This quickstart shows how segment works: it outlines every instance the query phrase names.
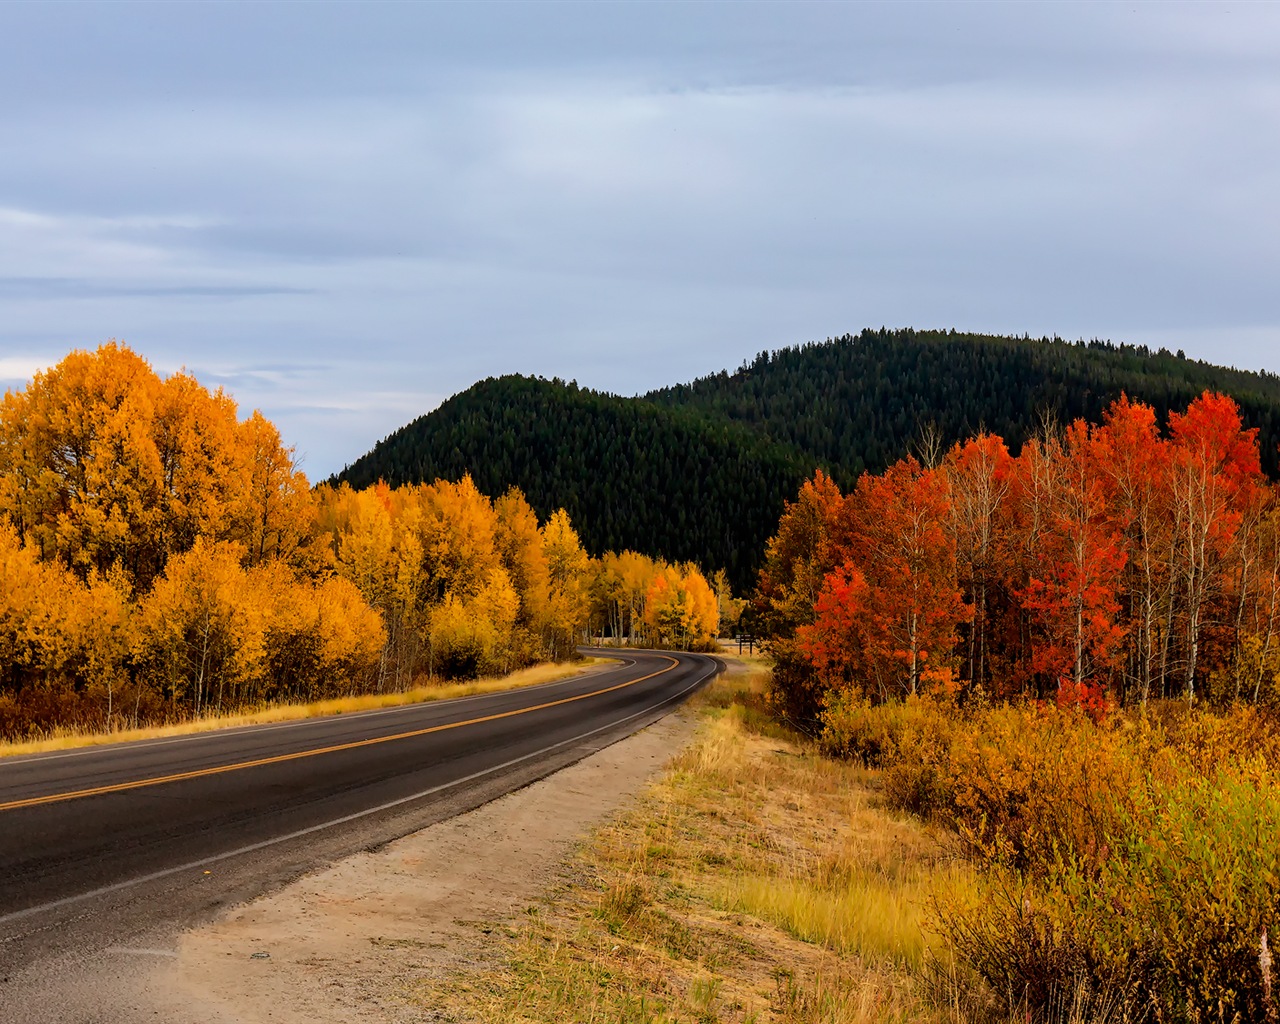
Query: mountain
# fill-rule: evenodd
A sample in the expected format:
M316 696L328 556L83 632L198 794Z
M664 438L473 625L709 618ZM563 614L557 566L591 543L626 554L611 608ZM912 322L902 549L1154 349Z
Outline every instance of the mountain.
M1240 403L1245 424L1260 429L1264 469L1276 476L1280 435L1280 375L1232 370L1141 346L884 329L764 353L740 368L631 399L600 393L561 381L513 376L486 379L386 438L335 478L361 487L382 478L392 485L472 474L479 489L493 495L519 485L541 517L564 506L592 551L626 548L728 570L736 588L748 587L786 500L820 464L845 488L864 470L880 471L930 430L946 446L982 428L1000 434L1014 450L1046 420L1065 423L1079 417L1097 422L1106 406L1123 392L1153 405L1162 419L1208 389L1229 393Z
M1231 394L1241 406L1245 425L1259 427L1264 468L1274 477L1280 464L1280 375L1225 368L1143 346L924 331L883 329L764 353L738 370L651 392L644 400L726 418L810 454L817 462L855 476L865 469L878 472L900 457L930 424L947 446L982 429L1002 436L1014 452L1047 418L1064 425L1078 418L1099 423L1103 410L1123 392L1153 406L1161 422L1207 390Z
M785 443L774 443L724 417L595 392L558 380L507 376L483 380L382 441L336 477L360 488L382 479L394 486L443 478L456 479L469 471L480 491L495 496L513 485L520 487L541 518L564 506L589 550L597 552L630 548L674 560L694 560L710 570L724 567L741 588L752 581L761 540L776 528L784 499L793 496L812 468L812 459Z

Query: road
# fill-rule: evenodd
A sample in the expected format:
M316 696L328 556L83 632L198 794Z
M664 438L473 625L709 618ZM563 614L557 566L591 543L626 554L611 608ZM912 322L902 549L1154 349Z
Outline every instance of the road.
M541 686L428 704L0 760L0 1021L112 1019L70 1010L50 999L77 978L90 978L115 951L163 952L181 929L209 919L221 908L267 892L306 872L363 849L370 849L528 784L660 718L719 669L713 657L675 653L598 652L621 658L623 663Z

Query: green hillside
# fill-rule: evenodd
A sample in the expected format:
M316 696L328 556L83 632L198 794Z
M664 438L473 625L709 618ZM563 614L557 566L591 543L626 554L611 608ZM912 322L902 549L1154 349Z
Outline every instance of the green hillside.
M786 445L772 443L726 419L595 392L556 380L509 376L484 380L386 438L337 477L361 488L382 479L393 485L472 475L482 492L496 496L512 485L519 486L541 518L564 506L591 551L632 549L727 570L741 587L751 582L761 538L773 532L785 499L793 495L811 469L811 460Z
M360 487L382 479L395 485L471 473L480 489L494 495L514 484L522 488L541 516L565 506L591 551L630 548L673 559L697 561L710 570L725 566L738 588L749 586L785 501L820 464L845 487L864 469L878 471L899 457L931 426L947 445L982 428L1002 435L1014 451L1047 415L1063 423L1078 417L1095 420L1122 391L1153 405L1162 417L1208 389L1228 392L1240 403L1246 424L1260 429L1264 467L1275 476L1280 438L1280 376L1229 369L1142 347L935 332L879 330L762 354L741 368L632 399L603 394L558 381L511 376L484 380L386 438L337 477Z
M645 400L729 418L855 476L865 469L878 472L901 456L926 425L933 424L947 445L983 429L1002 436L1014 452L1048 415L1063 425L1077 418L1099 422L1104 408L1123 392L1154 406L1162 423L1170 409L1181 411L1206 389L1230 394L1240 403L1245 424L1260 428L1264 467L1273 476L1277 474L1280 437L1280 375L1238 371L1143 347L937 332L880 330L763 353L733 374L723 373L650 393Z

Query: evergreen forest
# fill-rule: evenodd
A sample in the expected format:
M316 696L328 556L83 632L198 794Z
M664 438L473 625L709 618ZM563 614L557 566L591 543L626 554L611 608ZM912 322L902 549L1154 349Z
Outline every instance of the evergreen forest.
M541 518L562 506L582 528L583 543L592 552L627 548L725 570L736 590L750 589L785 502L818 467L847 490L864 470L878 473L912 450L923 460L980 431L997 434L1015 451L1045 425L1100 421L1104 410L1123 394L1152 407L1160 423L1208 390L1232 396L1246 428L1258 429L1263 471L1275 477L1280 439L1280 376L1229 369L1143 346L928 331L879 329L761 354L738 369L631 398L598 393L564 381L510 376L482 381L386 438L336 477L361 488L383 479L392 486L471 474L482 492L494 494L517 485Z

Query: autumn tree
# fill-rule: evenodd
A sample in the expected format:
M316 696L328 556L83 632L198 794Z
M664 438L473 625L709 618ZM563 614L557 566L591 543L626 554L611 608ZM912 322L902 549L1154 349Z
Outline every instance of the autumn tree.
M840 562L824 582L823 594L815 604L816 622L797 631L804 648L816 662L839 667L852 684L872 690L882 698L892 694L919 693L923 682L948 689L953 685L952 658L959 625L971 615L958 586L954 537L947 529L951 515L949 490L944 470L924 468L910 456L878 476L864 474L837 514ZM856 619L861 625L851 634L847 627Z
M674 565L658 560L654 565L645 599L644 621L650 641L660 646L696 647L709 645L714 639L718 625L718 606L714 592L699 569L691 563Z
M56 683L71 654L65 621L69 610L81 596L78 581L60 564L41 561L37 547L23 543L12 525L0 522L0 647L0 726L10 733L27 726L28 709L34 704L32 690Z
M799 725L816 720L822 699L821 685L814 676L809 656L797 640L797 630L814 622L818 600L828 575L837 565L832 533L844 498L831 478L819 469L801 488L796 500L786 504L775 535L768 542L753 606L764 642L774 661L768 698L779 714Z
M211 392L184 371L162 379L146 361L126 347L112 342L92 352L74 351L53 368L37 374L25 390L7 393L0 409L0 510L45 558L59 558L84 578L92 570L105 572L118 562L140 592L162 571L169 556L189 550L198 538L243 543L250 554L286 553L307 526L306 480L296 470L274 427L257 414L241 425L234 402L219 390Z
M247 469L246 487L237 514L243 521L243 538L250 564L260 564L270 559L290 559L311 532L313 510L307 479L296 467L293 449L284 446L277 428L256 409L238 428L238 440Z
M971 684L987 685L991 680L990 650L993 590L997 589L1002 575L999 563L1002 550L998 538L1012 483L1012 459L1002 439L984 432L962 444L958 443L946 455L943 466L950 494L950 520L948 528L955 540L958 576L972 610L964 651L965 679Z
M1224 583L1224 560L1243 518L1242 504L1249 490L1260 485L1261 475L1256 430L1242 428L1237 403L1225 395L1207 393L1191 403L1185 414L1171 413L1169 418L1172 448L1170 474L1172 498L1178 514L1180 538L1176 565L1185 601L1185 659L1183 692L1189 700L1194 698L1205 611Z
M495 523L495 542L499 557L520 599L519 622L527 629L533 629L546 615L549 596L549 570L536 514L519 488L513 487L494 501Z
M1170 493L1168 444L1160 437L1154 409L1123 396L1105 411L1103 424L1093 435L1093 456L1108 485L1108 500L1125 555L1121 588L1127 608L1129 660L1129 677L1136 682L1140 701L1146 703L1155 684L1163 691L1162 667L1166 659L1160 656L1171 633L1168 622L1173 612L1171 560L1176 537Z
M934 470L907 458L880 475L865 475L846 499L816 478L785 511L761 576L756 602L781 651L792 633L812 672L787 685L816 707L824 689L856 686L880 695L917 690L928 672L944 683L952 659L962 666L961 679L981 683L999 697L1021 692L1101 709L1109 698L1143 701L1174 691L1222 700L1257 699L1271 691L1276 670L1280 572L1276 487L1262 478L1256 432L1244 429L1234 400L1208 392L1169 418L1169 435L1161 435L1153 408L1121 396L1094 427L1080 419L1061 431L1048 419L1012 458L1000 438L983 434L955 446ZM821 570L822 589L813 592L814 566Z
M241 550L227 542L207 543L200 537L189 551L173 557L140 606L137 656L144 672L171 703L183 706L197 716L210 707L219 708L258 673L265 653L258 618L261 611L250 598L241 561Z
M720 635L728 635L735 631L747 602L743 599L734 597L727 571L722 568L714 572L711 583L716 596Z
M1035 452L1026 473L1048 475L1051 500L1040 512L1037 537L1037 560L1022 596L1025 607L1038 618L1044 634L1033 659L1033 669L1057 688L1059 700L1077 702L1096 697L1109 681L1107 674L1120 654L1124 631L1117 622L1119 581L1125 558L1119 528L1108 504L1105 478L1099 467L1092 429L1081 420L1069 426L1062 440ZM1038 497L1047 493L1039 479L1024 487L1024 494L1036 487Z
M1254 546L1252 599L1244 605L1243 623L1237 639L1238 647L1236 669L1236 699L1246 695L1255 702L1266 696L1275 697L1280 694L1280 497L1274 488L1269 488L1257 522Z
M548 566L549 594L546 632L550 653L553 658L567 657L573 652L580 631L585 624L588 606L587 578L589 567L589 559L565 511L561 508L551 515L542 528L543 544Z

